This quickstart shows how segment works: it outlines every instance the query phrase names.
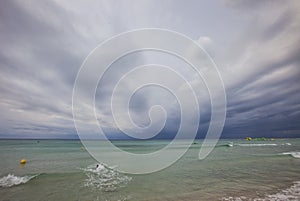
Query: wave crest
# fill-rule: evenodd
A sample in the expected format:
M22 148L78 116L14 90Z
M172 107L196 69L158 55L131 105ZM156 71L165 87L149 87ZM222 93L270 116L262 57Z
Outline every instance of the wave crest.
M300 152L294 151L296 152L286 152L281 154L283 155L287 155L291 156L295 158L298 158L299 160L300 156Z
M12 175L14 174L8 174L8 175L1 178L0 179L0 187L9 187L22 184L26 183L37 176L38 175L28 176L23 176L23 177Z
M253 147L268 146L276 146L278 145L274 143L270 144L264 143L265 144L259 143L255 144L238 144L238 146L247 147Z
M269 195L268 195L264 198L253 198L255 199L248 198L244 196L238 197L232 197L222 198L223 201L245 201L243 200L252 201L296 201L300 200L300 181L296 181L298 182L294 182L294 183L291 187L281 191L275 194Z

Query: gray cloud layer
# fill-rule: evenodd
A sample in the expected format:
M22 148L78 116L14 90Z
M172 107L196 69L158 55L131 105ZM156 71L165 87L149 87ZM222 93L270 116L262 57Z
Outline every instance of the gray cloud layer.
M76 137L71 108L73 84L81 64L90 51L101 42L114 35L132 29L150 27L169 29L183 33L200 43L211 55L219 67L225 85L227 96L227 119L222 137L269 136L300 137L300 34L300 4L296 1L286 1L283 6L281 1L245 1L241 2L231 1L210 2L190 1L75 1L12 1L0 2L0 112L0 137L69 138ZM128 70L129 66L154 61L171 65L176 69L180 69L181 63L155 53L133 55L115 66L115 69L111 71L97 95L97 110L98 120L112 138L117 138L122 136L115 127L107 103L109 91L122 72ZM144 94L137 94L130 106L133 117L140 125L148 124L147 111L151 105L158 102L166 107L170 115L167 124L160 137L172 137L178 128L179 118L178 108L172 97L153 89L147 89ZM207 93L202 84L187 71L183 71L189 78L190 83L199 86L198 96L201 101L201 118L199 136L203 136L210 119L210 107Z

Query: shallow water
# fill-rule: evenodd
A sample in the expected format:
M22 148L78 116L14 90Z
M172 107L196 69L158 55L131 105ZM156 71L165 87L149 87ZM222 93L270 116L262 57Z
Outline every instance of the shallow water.
M197 160L200 143L193 145L183 157L170 167L155 173L144 175L127 175L120 173L112 167L107 167L96 169L97 162L86 151L82 150L82 144L76 140L17 140L0 140L0 200L128 200L300 200L299 190L300 184L295 182L300 181L300 161L299 157L300 145L300 139L277 139L273 141L220 140L213 152L205 160ZM166 145L169 141L118 141L114 143L127 151L138 153L145 153L154 151ZM21 167L18 162L23 158L27 159L27 164ZM234 143L232 147L226 146L230 142Z

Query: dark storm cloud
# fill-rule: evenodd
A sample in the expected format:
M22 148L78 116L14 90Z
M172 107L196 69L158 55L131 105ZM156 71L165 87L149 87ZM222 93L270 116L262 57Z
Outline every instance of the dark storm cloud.
M299 96L300 89L299 84L300 76L299 63L300 55L299 44L300 38L298 33L300 29L299 24L299 5L296 1L288 5L282 5L277 2L271 2L265 1L259 4L248 2L240 2L230 1L232 8L244 18L250 18L249 27L242 34L233 47L231 47L226 59L231 66L223 70L228 102L226 124L222 137L268 136L283 137L299 137L299 127L297 123L300 119L299 113L300 107L299 103L300 95Z
M81 52L87 54L90 48L82 45L79 41L86 41L74 29L67 12L54 2L50 1L40 2L26 1L28 2L12 1L3 1L0 6L1 20L1 35L0 40L2 47L0 51L1 85L1 129L6 128L2 134L8 134L31 135L25 130L32 130L32 134L38 133L50 134L54 132L64 134L68 131L74 135L74 130L72 122L71 105L71 96L73 83L75 79L76 74L85 55ZM13 126L19 122L23 122L27 129ZM69 127L63 129L62 126L67 124L62 119L67 119ZM29 123L34 121L38 126Z
M278 1L225 1L225 4L220 3L192 1L188 3L178 1L137 1L134 6L127 1L118 2L106 1L101 2L83 1L70 2L66 1L0 1L0 95L0 137L15 137L76 138L76 133L73 122L71 105L73 84L81 64L90 51L104 40L118 33L135 28L154 27L167 28L187 34L210 51L220 70L225 85L228 103L226 124L224 130L223 137L244 137L248 135L259 136L300 137L300 87L299 83L300 77L300 25L299 2L290 0L283 5ZM96 95L96 101L98 120L108 134L113 138L124 137L113 122L109 101L114 84L130 66L145 64L149 57L142 55L129 57L116 64L107 74L107 78L100 82ZM157 91L146 90L141 94L136 95L129 105L134 119L143 125L148 123L148 111L152 104L160 103L166 107L169 115L166 126L158 137L165 138L173 137L180 123L180 114L176 104L172 98ZM200 100L201 118L199 136L203 137L209 123L211 114L207 91L203 95L200 89L198 95ZM120 112L127 112L127 108L119 107ZM162 61L168 57L161 57L157 61ZM132 83L128 82L123 91ZM88 124L90 120L83 118ZM119 100L123 100L122 95Z

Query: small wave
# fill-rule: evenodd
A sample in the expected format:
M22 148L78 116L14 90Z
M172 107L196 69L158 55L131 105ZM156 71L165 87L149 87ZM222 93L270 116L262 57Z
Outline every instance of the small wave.
M229 147L233 147L233 142L231 142L225 145L225 146Z
M132 178L123 174L119 172L114 168L106 167L108 166L101 164L96 165L93 165L83 169L84 172L88 178L85 181L85 186L90 187L94 187L104 191L114 191L119 188L127 185L129 181L131 181Z
M8 174L8 175L1 178L0 181L0 187L9 187L22 184L26 183L37 176L39 175L28 176L24 176L22 177L16 176L12 174Z
M299 200L300 198L300 181L298 181L293 183L295 184L293 185L289 188L281 191L281 192L271 195L266 196L272 200Z
M258 144L238 144L238 146L240 146L244 147L242 146L247 147L251 147L266 146L277 146L277 144L272 143L274 144L262 144L256 143Z
M274 194L270 195L266 195L265 198L248 198L245 196L236 197L232 197L222 198L223 201L247 201L270 201L296 201L300 200L300 181L296 181L298 182L294 182L294 183L291 187Z
M299 160L300 156L300 152L287 152L279 154L282 155L287 155L291 156L295 158L298 158Z
M233 142L229 142L226 144L221 144L215 146L217 147L233 147L234 146Z

